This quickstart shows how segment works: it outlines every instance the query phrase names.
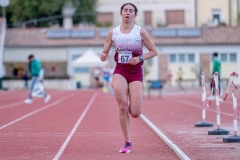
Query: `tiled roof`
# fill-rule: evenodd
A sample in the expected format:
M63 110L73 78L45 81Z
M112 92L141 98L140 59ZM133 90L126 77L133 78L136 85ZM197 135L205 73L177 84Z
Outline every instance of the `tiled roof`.
M98 34L95 38L86 39L86 38L83 39L75 38L49 39L47 36L47 29L43 29L35 28L33 29L7 29L6 38L5 43L7 47L14 46L24 47L29 46L27 47L35 46L33 47L50 46L75 46L94 45L101 45L103 44L105 40L103 39L98 38Z
M201 36L199 37L186 37L166 38L153 38L153 40L156 44L163 45L231 45L229 44L233 45L237 44L240 45L240 27L211 27L209 28L200 28L201 32Z
M99 33L99 29L96 29L96 36L93 38L55 38L48 38L47 33L48 29L44 28L35 28L31 29L27 28L23 29L7 29L5 45L8 47L42 47L47 46L51 47L58 46L87 46L85 45L92 46L100 46L104 44L106 38L101 38ZM153 36L151 30L148 31L153 40L156 45L231 45L240 45L240 27L210 27L208 28L200 28L201 34L199 37L167 37L161 38Z

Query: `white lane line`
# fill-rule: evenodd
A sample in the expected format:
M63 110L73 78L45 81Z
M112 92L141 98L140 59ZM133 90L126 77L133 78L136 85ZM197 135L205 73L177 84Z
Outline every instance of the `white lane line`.
M0 106L0 110L14 107L25 103L24 102L22 99L21 101L14 103L2 106ZM36 101L37 102L41 100L39 99L38 99L34 101Z
M189 105L190 106L197 108L202 109L202 106L194 103L183 100L177 100L175 98L174 101ZM233 115L229 113L221 111L222 116L223 115L232 117ZM208 107L208 109L206 106L206 110L210 111L211 112L216 112L216 110L212 109ZM167 98L165 99L169 99L173 100L172 98ZM240 118L239 116L238 119Z
M15 119L15 120L8 123L0 127L0 131L1 130L20 121L29 117L37 113L47 109L58 104L68 98L73 96L74 95L70 95L68 96L67 96L63 98L52 103L42 107L43 108L38 109L23 116L17 119Z
M11 95L7 97L3 97L1 96L0 102L1 102L11 99L9 100L13 99L16 99L21 97L24 98L22 95L17 96L13 96Z
M54 156L53 160L58 160L61 156L65 149L72 137L79 126L81 122L85 116L91 106L95 99L98 93L96 91L95 93L91 98L91 99L84 110L80 117L76 123L68 136L55 156Z
M23 101L21 101L7 105L3 106L0 106L0 110L13 107L18 105L23 104Z
M164 141L177 155L180 159L185 160L191 160L179 147L175 144L159 129L149 120L148 120L142 113L140 117L147 125L148 126Z

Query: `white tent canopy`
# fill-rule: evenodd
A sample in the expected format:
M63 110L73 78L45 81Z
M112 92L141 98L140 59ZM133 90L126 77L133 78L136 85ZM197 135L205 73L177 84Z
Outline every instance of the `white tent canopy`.
M87 49L87 50L82 56L77 59L73 61L73 67L102 67L106 66L108 62L106 61L102 62L100 59L100 55L99 57L92 49Z

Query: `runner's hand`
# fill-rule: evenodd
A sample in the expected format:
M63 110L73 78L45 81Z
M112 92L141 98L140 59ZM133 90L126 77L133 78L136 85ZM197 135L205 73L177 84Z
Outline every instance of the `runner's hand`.
M135 65L139 63L140 61L139 57L134 57L132 58L128 61L130 65Z
M100 57L101 61L106 61L107 59L108 54L106 53L102 53Z

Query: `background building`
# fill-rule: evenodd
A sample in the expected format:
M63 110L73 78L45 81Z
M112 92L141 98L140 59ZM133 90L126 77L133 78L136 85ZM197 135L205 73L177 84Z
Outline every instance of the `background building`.
M212 1L204 0L197 0L195 1L196 11L196 18L197 26L201 26L206 24L211 26L222 25L235 26L239 24L239 15L238 15L240 12L239 5L240 1L238 0L210 0Z
M180 0L182 1L176 0L133 0L131 2L137 5L139 12L136 18L137 24L147 27L194 27L195 23L195 9L193 0ZM121 5L128 1L124 0L122 1L116 0L118 1L112 0L98 0L96 11L97 11L97 21L102 24L106 23L110 23L114 26L119 25L121 21L120 14L120 9Z
M208 80L210 79L212 63L212 57L211 56L213 52L219 52L222 63L222 79L227 80L232 71L240 72L240 28L237 24L236 16L239 9L239 1L233 0L231 2L223 0L214 3L210 3L204 0L185 0L181 1L175 0L133 0L132 2L136 4L139 10L136 23L146 28L157 47L159 51L159 56L149 60L144 63L145 75L145 80L162 79L164 82L170 69L173 76L172 84L176 85L178 67L182 67L184 71L184 81L185 85L199 85L199 81L201 72L205 72ZM46 79L60 79L69 80L74 76L73 73L72 63L90 48L97 54L101 54L106 35L110 27L101 27L67 24L62 27L42 28L10 28L6 30L5 47L3 59L6 69L6 79L13 79L20 78L27 67L27 56L31 53L41 60L46 74ZM117 1L99 0L97 4L97 20L102 24L115 26L120 24L120 7L126 1ZM91 73L91 68L79 68L75 69L79 75ZM109 56L114 56L114 48L112 48ZM47 87L51 88L56 85L46 83ZM220 16L216 16L216 9L220 10ZM218 17L219 23L214 24L216 17ZM212 22L204 25L209 18ZM109 62L114 65L113 58ZM144 53L148 52L145 47ZM221 25L224 20L225 25Z

